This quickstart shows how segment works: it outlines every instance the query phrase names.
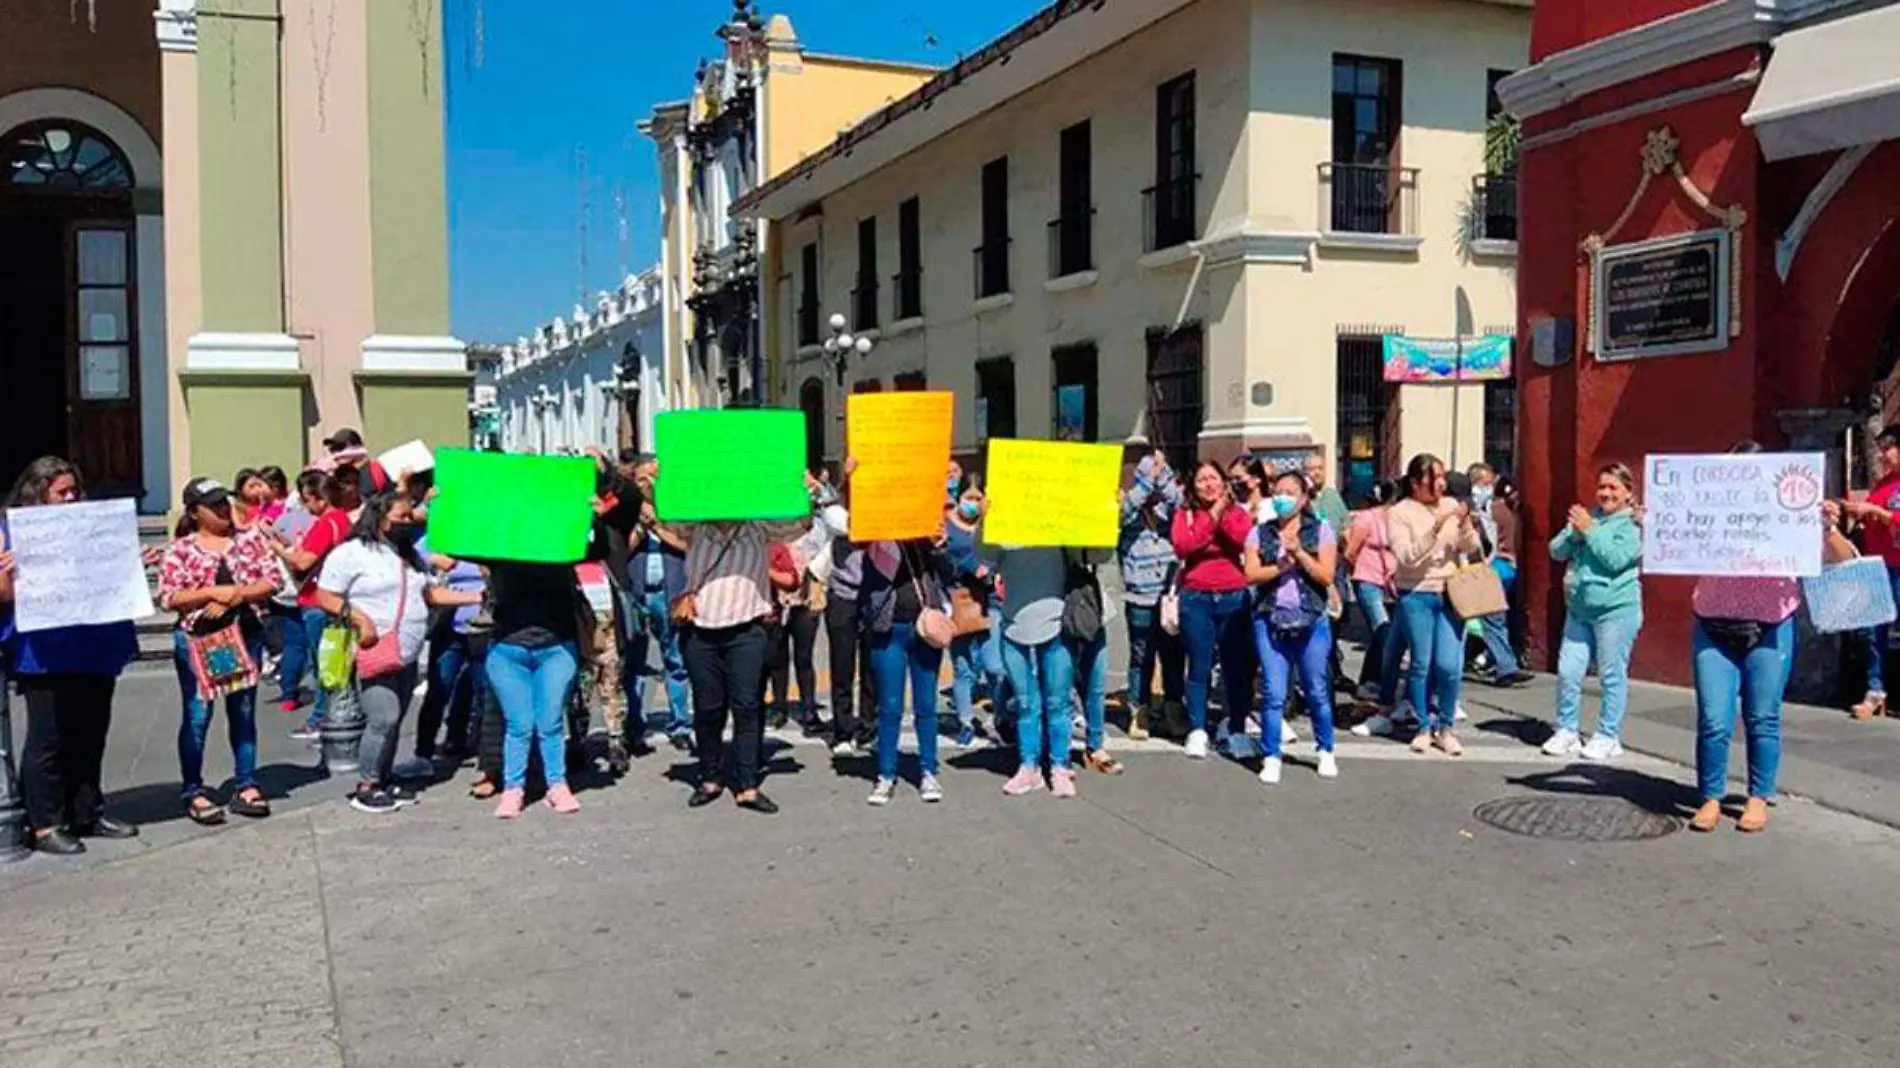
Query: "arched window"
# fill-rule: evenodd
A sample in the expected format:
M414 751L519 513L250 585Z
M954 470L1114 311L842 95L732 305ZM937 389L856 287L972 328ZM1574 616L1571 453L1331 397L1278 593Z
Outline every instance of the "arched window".
M74 122L59 120L34 123L17 128L0 139L0 181L9 186L60 191L121 193L130 191L134 181L126 158L111 141L94 129Z

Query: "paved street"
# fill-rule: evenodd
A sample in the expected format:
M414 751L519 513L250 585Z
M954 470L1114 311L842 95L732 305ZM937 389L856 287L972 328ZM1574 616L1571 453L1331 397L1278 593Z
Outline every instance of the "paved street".
M1414 757L1392 742L1343 743L1341 781L1325 784L1297 765L1272 792L1225 760L1195 766L1157 743L1130 746L1127 776L1084 778L1078 802L1001 796L1006 761L985 753L952 756L946 804L927 809L906 789L886 811L863 805L870 765L787 742L769 787L786 812L768 820L723 805L690 813L671 751L642 761L626 781L585 790L581 815L560 820L541 807L509 826L447 784L396 817L365 817L338 804L339 784L311 780L307 750L273 737L265 758L290 795L272 821L204 832L172 816L167 679L131 677L114 735L115 806L158 821L135 846L104 846L82 863L36 859L0 874L0 1066L218 1066L866 1064L977 1065L1449 1064L1878 1065L1900 1058L1887 998L1900 945L1888 889L1900 875L1900 832L1808 801L1785 799L1767 836L1689 835L1593 844L1508 834L1474 817L1477 805L1508 797L1583 798L1597 822L1685 813L1687 769L1639 754L1610 771L1567 771L1518 741L1529 721L1494 710L1492 691L1472 690L1473 750L1462 762ZM1871 746L1900 752L1900 723L1849 724Z

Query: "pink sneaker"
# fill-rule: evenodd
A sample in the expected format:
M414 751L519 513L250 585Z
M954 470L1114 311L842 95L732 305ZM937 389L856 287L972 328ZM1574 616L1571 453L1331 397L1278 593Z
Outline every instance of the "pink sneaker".
M1018 771L1004 786L1004 792L1010 796L1022 796L1042 788L1043 784L1039 770L1031 767L1021 767Z
M549 787L546 797L547 804L556 812L562 814L571 814L579 811L581 806L569 787L564 784L557 784Z
M500 819L516 819L522 814L524 806L524 792L520 789L505 790L501 795L495 811L495 816Z
M1065 768L1053 770L1050 775L1052 795L1058 798L1072 798L1077 796L1077 790L1074 772Z

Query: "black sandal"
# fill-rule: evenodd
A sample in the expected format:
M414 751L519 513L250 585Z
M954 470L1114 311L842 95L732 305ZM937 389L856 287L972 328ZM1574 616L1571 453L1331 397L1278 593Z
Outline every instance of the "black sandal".
M235 793L227 806L228 811L242 817L257 819L265 818L271 815L271 809L261 790L253 785ZM244 796L247 791L256 795L256 800L249 800Z
M714 783L697 786L688 801L689 808L699 808L710 804L720 798L725 792L723 785Z
M200 791L187 801L187 816L195 823L206 827L222 825L226 819L226 810L217 803L214 796L208 791Z

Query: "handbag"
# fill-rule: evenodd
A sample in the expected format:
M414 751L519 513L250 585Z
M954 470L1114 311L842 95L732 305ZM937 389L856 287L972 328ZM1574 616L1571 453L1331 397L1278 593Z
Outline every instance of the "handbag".
M1508 612L1508 603L1501 579L1495 570L1487 564L1479 563L1458 568L1446 581L1446 596L1458 618L1471 620Z
M398 555L396 561L399 572L398 600L394 622L388 633L381 635L373 646L356 649L356 672L360 679L377 678L400 671L404 666L401 649L400 635L406 607L409 567Z
M351 615L350 603L346 597L340 619L331 619L322 630L317 651L317 672L319 685L325 692L336 693L349 689L354 676L357 634L350 621Z
M1703 631L1715 643L1736 656L1745 656L1760 644L1764 631L1763 623L1753 620L1697 618Z
M1866 557L1824 566L1820 575L1801 579L1803 596L1816 632L1835 633L1867 629L1893 622L1897 615L1889 572L1880 558Z
M196 623L186 629L188 657L199 697L208 702L256 687L261 673L259 665L250 652L244 620L251 614L247 608L239 606L226 616L213 620L201 613ZM216 585L235 585L226 559L220 558L215 579Z
M1085 562L1075 563L1065 549L1064 561L1068 571L1068 590L1064 596L1061 624L1061 632L1064 637L1078 642L1087 643L1097 640L1103 632L1104 618L1101 591L1092 569Z
M941 608L936 606L926 594L919 577L920 569L914 560L909 560L913 587L917 594L921 609L915 624L916 634L932 648L941 650L949 647L958 633L950 615ZM906 548L907 557L910 551Z
M1180 594L1178 582L1180 568L1178 564L1171 564L1164 582L1164 591L1157 602L1160 627L1166 635L1178 635L1180 631Z
M955 635L962 636L989 632L990 622L984 601L966 585L959 584L951 589L950 616Z

